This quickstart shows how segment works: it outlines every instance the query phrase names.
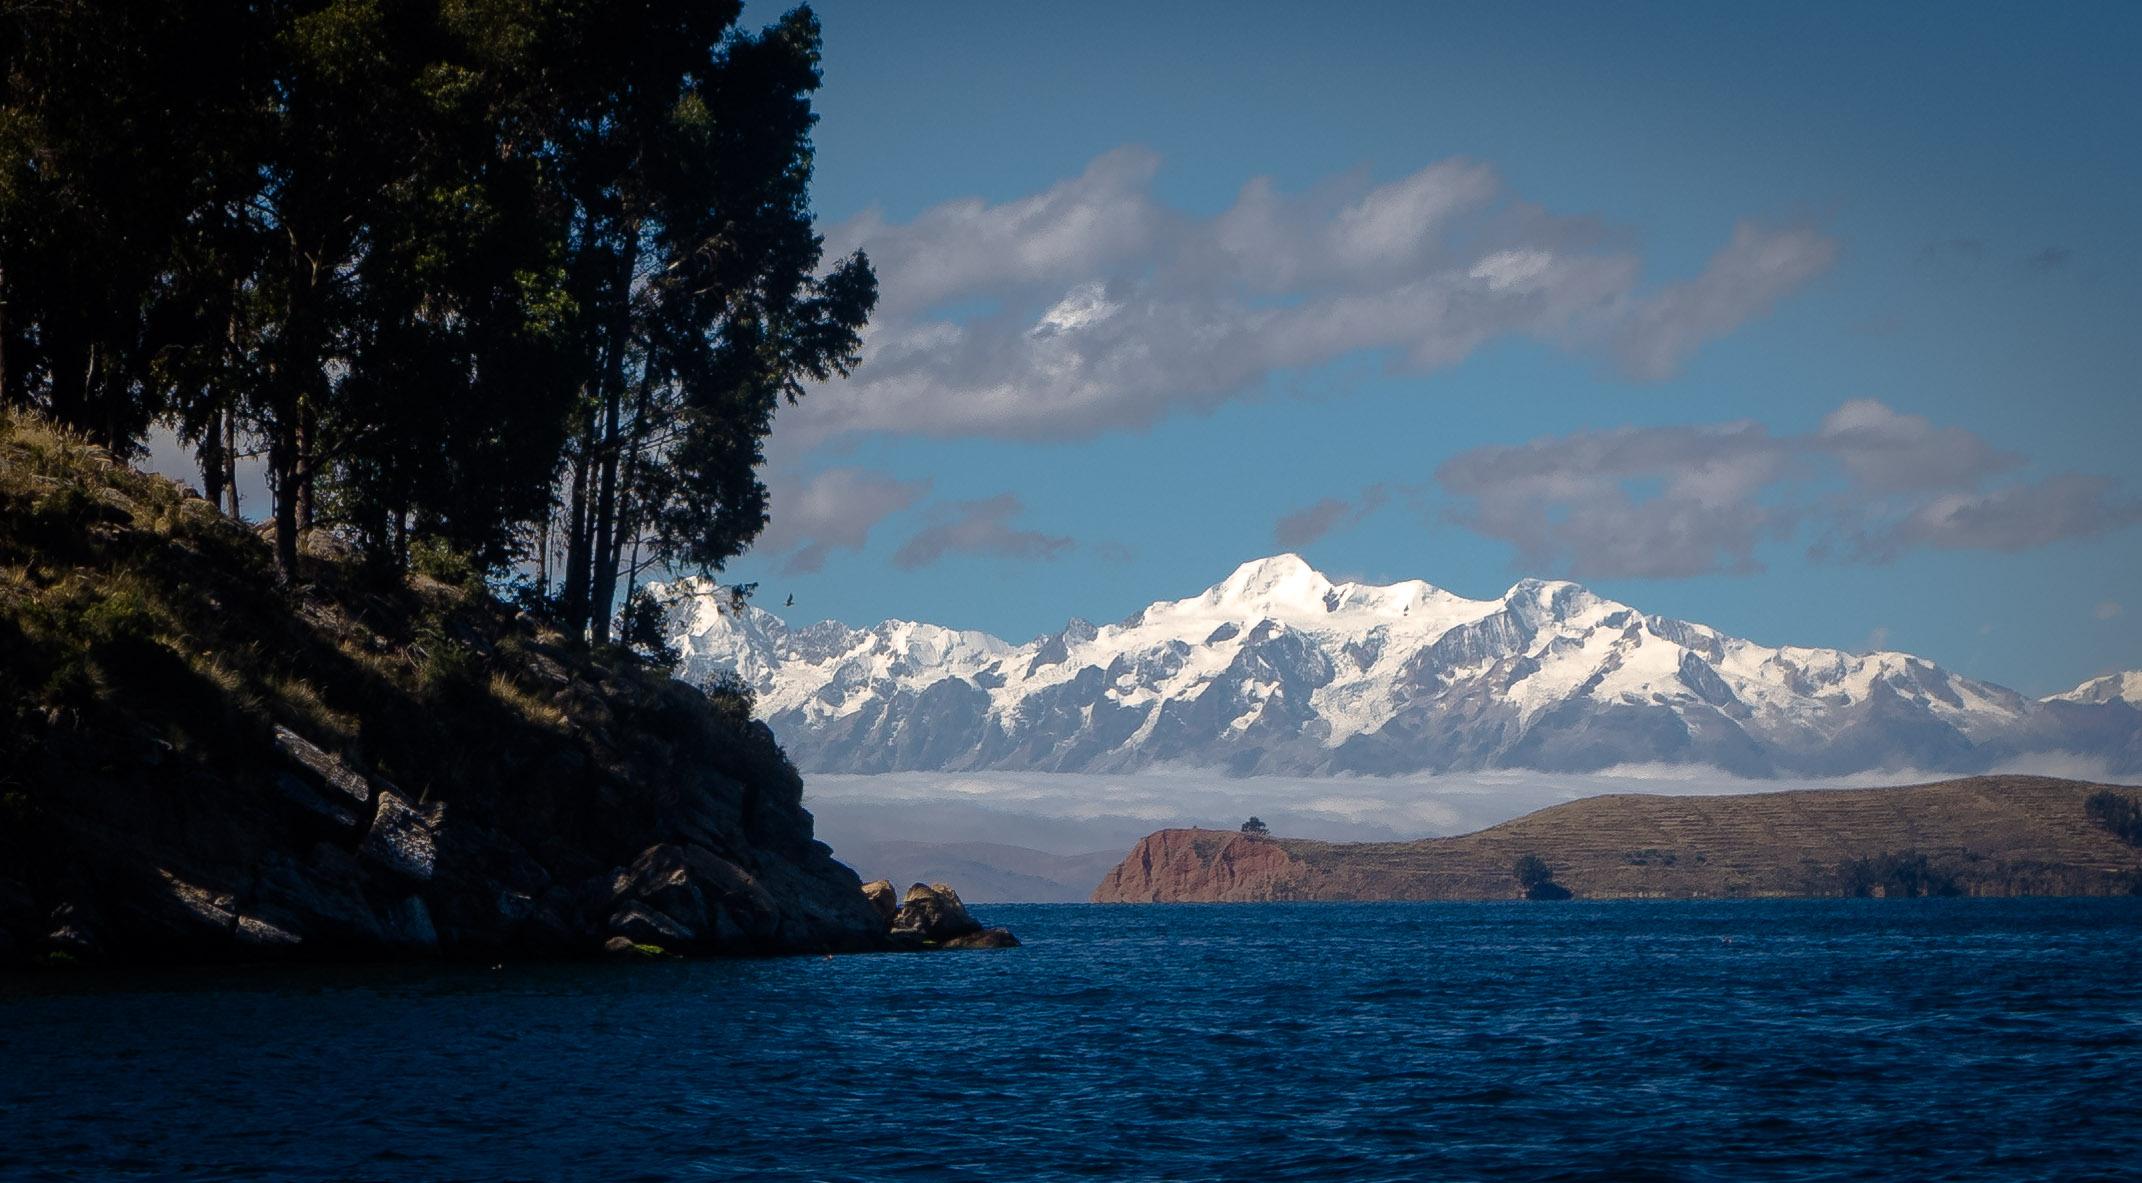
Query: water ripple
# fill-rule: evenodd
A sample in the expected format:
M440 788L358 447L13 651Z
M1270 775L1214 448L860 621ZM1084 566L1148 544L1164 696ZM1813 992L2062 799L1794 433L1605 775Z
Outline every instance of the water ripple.
M1440 904L990 908L1029 943L1005 952L683 964L20 976L0 982L0 1178L15 1179L1170 1179L1724 1180L2120 1178L2142 1153L2142 901L1836 901L1523 905Z

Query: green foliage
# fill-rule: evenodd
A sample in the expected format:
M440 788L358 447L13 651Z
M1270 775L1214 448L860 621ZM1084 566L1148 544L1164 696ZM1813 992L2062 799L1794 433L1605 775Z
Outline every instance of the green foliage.
M412 571L451 586L465 589L480 588L483 582L481 569L464 553L456 550L443 539L424 537L411 544L409 550L409 566Z
M1552 871L1546 862L1535 854L1526 854L1519 857L1513 865L1512 872L1513 876L1521 887L1529 890L1552 880Z
M300 530L331 525L386 567L437 561L411 539L431 539L483 575L511 566L552 523L570 552L559 608L569 633L606 641L619 574L663 565L719 569L765 525L762 448L776 405L853 366L877 286L860 255L824 267L808 204L820 28L802 7L755 33L736 28L737 6L677 0L615 6L534 0L440 5L328 0L294 6L111 1L9 6L0 36L0 405L34 408L124 454L160 419L200 448L213 490L235 449L264 452L272 480L278 573L295 577ZM56 534L94 519L98 507L63 501L43 507Z
M733 670L719 669L700 679L698 688L717 714L738 724L751 721L756 709L756 692L752 685Z
M80 622L83 635L93 644L106 644L148 637L156 627L156 620L144 595L134 586L120 585L98 599L81 613Z
M2142 846L2142 801L2127 794L2106 790L2094 794L2086 800L2086 812L2090 818L2129 845Z
M619 640L639 659L664 672L672 671L682 659L682 654L668 638L664 606L648 588L640 587L630 596L620 614Z
M1517 880L1524 898L1531 900L1561 900L1570 898L1571 894L1567 889L1554 882L1552 871L1548 864L1537 855L1528 853L1516 859L1512 868L1513 877Z

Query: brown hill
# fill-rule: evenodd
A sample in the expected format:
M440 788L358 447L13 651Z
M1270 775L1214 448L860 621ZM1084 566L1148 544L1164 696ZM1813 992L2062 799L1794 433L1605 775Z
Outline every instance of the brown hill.
M1095 902L1233 902L1279 900L1485 900L1521 897L1518 864L1529 856L1542 861L1554 885L1585 898L1891 895L2108 895L2142 891L2142 849L2118 835L2120 802L2142 802L2142 789L2027 776L1987 776L1902 788L1807 790L1731 796L1607 795L1555 806L1473 834L1405 843L1339 844L1204 830L1164 830L1146 837L1092 894Z

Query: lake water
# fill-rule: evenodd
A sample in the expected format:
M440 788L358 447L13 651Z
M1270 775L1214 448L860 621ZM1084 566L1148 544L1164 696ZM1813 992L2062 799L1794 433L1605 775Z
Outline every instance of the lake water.
M0 1178L15 1179L1281 1179L2072 1179L2142 1177L2142 900L980 907L1029 942L1011 951L663 964L38 974L0 977Z

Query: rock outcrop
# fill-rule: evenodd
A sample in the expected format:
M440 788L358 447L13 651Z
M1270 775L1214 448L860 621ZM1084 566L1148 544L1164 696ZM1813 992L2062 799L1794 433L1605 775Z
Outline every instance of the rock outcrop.
M862 890L866 900L889 931L899 908L899 898L890 881L881 879L864 885Z
M617 650L589 652L474 586L380 578L326 548L307 552L302 588L279 589L264 542L176 484L129 470L75 438L0 414L0 568L13 573L0 584L0 962L587 957L621 946L640 956L901 948L851 872L814 836L799 777L767 729L732 701L709 696Z
M1977 777L1907 788L1796 791L1728 796L1608 795L1555 806L1473 834L1408 843L1338 844L1206 830L1164 830L1145 837L1094 891L1094 902L1240 902L1282 900L1475 900L1560 897L1546 887L1580 898L1798 896L1871 894L2108 895L2142 892L2142 852L2096 818L2089 801L2107 792L2142 800L2142 789L2034 777ZM1523 864L1529 857L1545 864L1528 877Z
M1161 830L1140 841L1124 861L1107 874L1093 896L1094 902L1249 902L1309 898L1314 873L1289 853L1290 842L1231 831Z
M991 948L1014 947L1020 943L1006 928L986 928L970 914L954 889L942 883L932 884L913 883L895 912L889 918L889 935L898 946L912 948ZM890 900L890 884L880 880L863 889L876 907Z

